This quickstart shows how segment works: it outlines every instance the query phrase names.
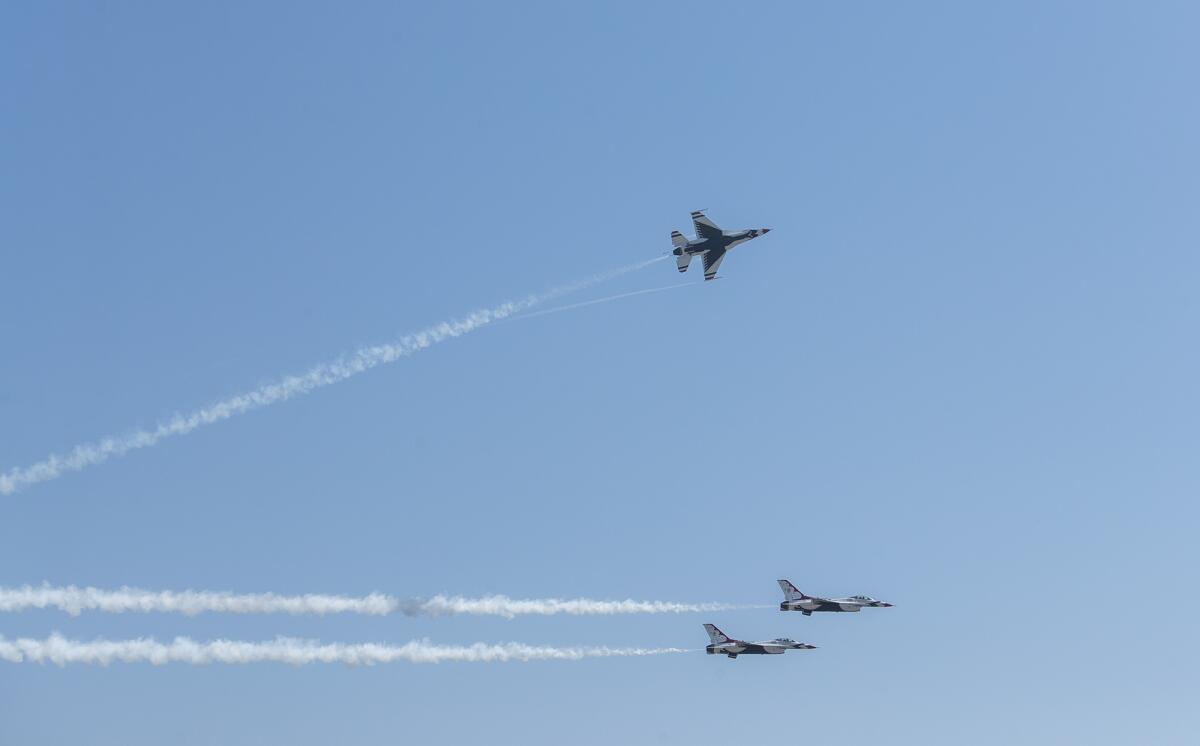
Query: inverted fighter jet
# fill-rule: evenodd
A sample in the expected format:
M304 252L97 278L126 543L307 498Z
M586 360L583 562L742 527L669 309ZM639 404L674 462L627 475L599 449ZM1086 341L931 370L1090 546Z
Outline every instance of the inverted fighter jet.
M673 231L671 235L679 273L686 272L693 256L701 256L705 281L715 279L718 267L729 250L746 241L768 233L771 229L765 228L731 231L724 231L717 226L700 211L691 212L696 238L690 240L677 231Z
M780 610L787 611L800 611L806 616L810 616L814 611L825 612L856 612L865 607L890 607L894 604L859 595L843 598L829 599L808 596L803 593L787 580L782 579L777 581L783 591L785 599L780 605Z
M730 638L712 624L703 624L710 638L710 643L706 648L706 654L725 654L731 659L736 659L739 654L782 654L789 649L813 649L817 646L804 643L800 643L787 638L779 638L767 641L747 642Z

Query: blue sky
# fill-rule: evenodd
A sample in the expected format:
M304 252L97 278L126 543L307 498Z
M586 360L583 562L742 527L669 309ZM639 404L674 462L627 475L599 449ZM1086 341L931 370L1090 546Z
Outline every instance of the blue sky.
M327 640L702 646L704 620L746 639L785 635L820 645L816 651L732 662L699 654L561 663L374 667L0 665L0 743L425 742L720 744L782 737L888 739L889 743L1184 743L1194 739L1200 651L1194 638L1198 467L1200 106L1195 95L1197 9L1189 3L912 4L354 4L10 4L0 11L0 200L0 470L29 464L79 443L157 422L369 343L661 252L697 207L725 227L773 227L723 264L724 281L653 294L489 328L354 379L0 499L0 582L409 595L448 593L777 603L779 576L814 594L866 593L897 602L889 611L807 618L766 610L607 619L464 619L4 615L0 635L266 639L283 634ZM670 283L680 278L664 263L579 294L578 301Z

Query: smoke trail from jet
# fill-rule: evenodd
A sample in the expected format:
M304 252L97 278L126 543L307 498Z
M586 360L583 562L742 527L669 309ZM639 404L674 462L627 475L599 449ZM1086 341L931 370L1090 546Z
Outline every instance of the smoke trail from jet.
M0 588L0 612L13 612L31 609L58 609L75 617L84 611L100 611L109 613L140 612L178 613L188 615L204 613L260 614L279 613L298 615L320 615L344 613L383 615L392 613L400 606L397 599L377 593L359 597L318 594L309 594L288 596L271 593L238 594L220 591L151 591L127 587L111 590L77 586L54 587L47 585L36 587L27 585L15 588Z
M176 613L190 615L205 613L321 615L349 613L380 616L398 613L412 617L433 617L457 615L484 615L510 618L527 615L577 615L679 614L730 610L748 607L717 603L683 603L659 601L572 599L513 599L503 595L491 595L475 598L439 595L426 599L406 599L378 593L358 597L320 594L282 595L271 593L235 593L223 591L151 591L127 587L111 590L88 587L43 585L39 587L0 588L0 612L16 612L33 609L58 609L75 617L85 611L99 611L109 613Z
M556 660L575 661L589 658L649 656L689 651L679 648L614 648L603 646L571 647L534 646L518 643L455 645L438 645L425 640L416 640L400 645L376 643L351 644L319 642L282 637L263 642L224 640L201 642L179 636L167 644L151 639L74 641L55 633L44 639L19 638L12 640L0 637L0 660L15 663L93 664L106 665L114 662L163 664L178 663L201 665L216 663L239 664L273 662L301 665L316 663L340 663L348 665L376 665L403 661L415 663L472 662L486 663L515 661Z
M677 283L675 284L634 291L547 309L522 314L510 317L509 321L517 321L566 311L640 295L688 287L697 287L697 283Z
M635 614L681 614L732 610L747 607L720 603L682 603L658 601L571 599L514 599L501 595L492 595L476 598L438 595L428 599L403 602L398 609L407 616L485 615L509 618L527 615L600 615L605 616Z
M100 464L134 450L153 446L165 438L187 434L200 427L212 424L334 384L384 364L390 363L441 342L461 336L548 301L637 270L667 258L658 257L599 274L537 294L472 313L465 317L441 323L401 338L391 343L363 347L333 361L319 363L304 373L289 376L185 414L178 414L153 429L140 429L77 446L64 454L55 454L28 466L14 468L0 475L0 494L7 495L34 484L56 479L64 474Z

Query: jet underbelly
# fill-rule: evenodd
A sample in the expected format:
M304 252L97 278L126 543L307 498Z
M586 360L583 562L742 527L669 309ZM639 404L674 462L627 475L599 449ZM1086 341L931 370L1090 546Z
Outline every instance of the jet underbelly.
M819 605L814 611L835 612L845 612L858 611L858 607L850 605L834 602L827 602Z

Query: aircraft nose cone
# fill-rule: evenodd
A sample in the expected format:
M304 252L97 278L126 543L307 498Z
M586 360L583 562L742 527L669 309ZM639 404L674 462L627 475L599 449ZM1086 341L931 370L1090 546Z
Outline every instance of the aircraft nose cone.
M894 605L893 604L888 602L884 602L880 605L883 607L891 607Z
M772 230L769 228L761 228L760 230L760 234L765 234L770 232Z

